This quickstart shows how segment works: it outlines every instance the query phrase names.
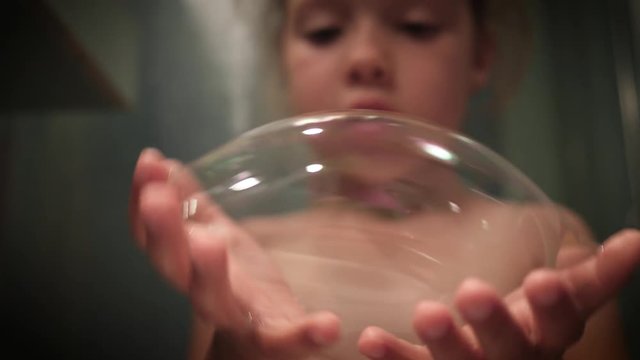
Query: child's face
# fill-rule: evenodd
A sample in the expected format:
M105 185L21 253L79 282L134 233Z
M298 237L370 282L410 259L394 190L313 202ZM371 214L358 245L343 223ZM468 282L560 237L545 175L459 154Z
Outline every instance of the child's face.
M490 66L490 47L477 35L469 0L288 0L286 18L282 37L283 63L291 105L296 112L307 112L353 108L390 110L414 115L450 128L457 129L464 115L468 99L473 92L485 84Z

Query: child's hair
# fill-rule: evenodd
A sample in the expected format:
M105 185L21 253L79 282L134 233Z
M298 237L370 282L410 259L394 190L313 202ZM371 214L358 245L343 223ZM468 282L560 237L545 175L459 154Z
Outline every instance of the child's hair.
M492 82L493 98L498 110L502 110L517 91L526 71L531 55L533 40L529 17L524 0L469 0L473 3L481 2L485 3L485 13L475 14L481 16L482 26L495 40L497 49L495 62L493 66Z
M492 102L494 109L499 110L503 109L516 91L522 79L530 57L532 38L529 19L524 0L465 0L470 2L471 9L477 33L495 41L497 51L493 69L491 82ZM284 99L279 97L285 93L280 55L280 37L286 14L286 0L263 0L258 7L255 0L236 0L237 9L253 28L264 59L262 63L265 84L269 90L264 102L278 105L275 113L281 113L283 109Z

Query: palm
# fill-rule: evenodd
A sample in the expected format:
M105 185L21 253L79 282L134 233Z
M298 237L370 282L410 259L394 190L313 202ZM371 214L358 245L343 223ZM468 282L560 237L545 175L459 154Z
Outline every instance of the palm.
M491 359L531 359L540 360L561 358L563 352L580 338L588 318L612 298L640 263L640 233L629 229L613 236L603 246L604 250L594 254L593 249L566 248L561 252L558 261L558 270L538 270L529 275L522 286L503 299L489 286L480 281L471 279L461 285L455 299L455 307L461 314L466 323L463 327L456 327L450 309L442 304L427 302L417 305L414 321L414 329L427 347L418 347L399 340L381 329L367 329L360 340L360 351L373 359L399 359L416 360L463 359L468 360Z
M220 334L230 334L246 353L216 353L216 359L235 358L276 358L281 359L301 356L336 341L339 335L339 321L334 315L325 313L306 314L295 300L279 272L264 251L254 242L252 238L215 206L204 199L198 202L198 211L187 220L183 219L183 201L190 195L198 192L199 188L187 172L182 172L180 164L166 159L156 151L147 151L142 154L135 170L130 207L130 215L135 237L158 269L176 288L188 295L199 316L215 327Z
M191 224L189 243L200 244L204 247L192 246L192 256L195 263L208 268L204 271L220 273L228 272L228 284L216 284L215 293L220 293L219 286L229 286L229 305L240 308L253 320L262 323L288 321L292 322L304 315L302 308L297 302L285 282L280 272L268 256L245 231L239 228L232 222L225 219L220 219L216 222L204 224ZM225 265L225 261L213 261L209 258L211 250L206 246L221 240L225 243L224 247L228 249L226 265L227 270L220 268ZM197 303L206 308L208 303L214 303L216 299L207 299L205 294L203 300L204 304Z

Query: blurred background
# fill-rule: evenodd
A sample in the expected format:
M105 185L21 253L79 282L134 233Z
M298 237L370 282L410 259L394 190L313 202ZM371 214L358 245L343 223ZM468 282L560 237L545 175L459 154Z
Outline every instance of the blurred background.
M126 213L131 175L140 150L151 145L176 158L188 162L246 129L267 121L255 81L262 76L254 38L243 22L235 19L232 1L214 0L12 0L2 4L0 46L0 311L6 332L1 341L4 353L71 359L184 358L188 339L190 317L187 301L162 281L130 239ZM640 0L584 0L580 2L541 0L528 2L534 29L534 53L521 90L502 115L490 114L483 105L472 109L469 115L476 118L466 132L506 156L544 189L553 199L583 215L601 241L622 227L639 226L640 140L637 82L640 78ZM621 296L627 340L634 359L640 359L640 276L636 276Z

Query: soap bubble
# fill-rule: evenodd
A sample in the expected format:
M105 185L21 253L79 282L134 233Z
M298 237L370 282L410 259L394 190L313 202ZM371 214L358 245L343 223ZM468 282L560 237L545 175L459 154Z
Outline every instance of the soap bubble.
M411 325L415 305L422 300L434 300L449 304L463 279L473 277L487 281L504 295L518 287L527 273L536 268L553 266L564 231L558 210L542 191L507 161L477 142L453 132L395 113L364 111L350 111L308 115L277 121L250 131L187 166L198 181L200 190L185 201L185 217L198 221L197 199L205 194L251 235L256 242L271 256L299 301L309 311L330 310L342 319L342 341L326 353L331 359L348 358L356 352L357 339L363 329L371 325L378 326L408 341L417 341Z

